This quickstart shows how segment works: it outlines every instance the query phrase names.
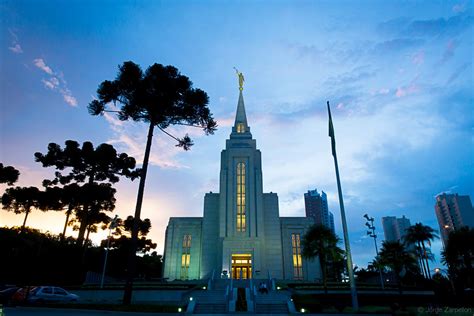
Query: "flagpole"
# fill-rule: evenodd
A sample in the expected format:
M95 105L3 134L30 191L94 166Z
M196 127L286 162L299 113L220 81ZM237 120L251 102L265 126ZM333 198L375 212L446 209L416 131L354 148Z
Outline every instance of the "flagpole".
M329 101L327 101L327 105L329 118L329 135L331 139L332 154L334 158L335 169L337 181L338 192L342 223L344 238L347 260L347 266L349 277L352 301L352 306L355 312L358 310L358 303L357 294L353 271L352 257L351 254L349 238L346 219L340 179L338 165L335 143L335 137L331 114L330 110Z

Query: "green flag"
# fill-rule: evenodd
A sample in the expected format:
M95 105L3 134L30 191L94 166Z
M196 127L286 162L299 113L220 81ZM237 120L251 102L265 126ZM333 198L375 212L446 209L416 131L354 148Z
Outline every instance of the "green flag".
M336 156L335 139L334 129L332 119L330 108L329 101L327 101L328 112L329 118L329 137L331 137L331 140L332 154L334 157Z

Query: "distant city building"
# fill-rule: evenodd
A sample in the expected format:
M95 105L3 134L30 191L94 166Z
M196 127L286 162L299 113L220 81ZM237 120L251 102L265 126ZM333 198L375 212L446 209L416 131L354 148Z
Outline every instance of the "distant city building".
M395 241L399 241L403 242L404 236L405 238L406 231L411 225L410 220L404 216L401 218L397 218L394 216L389 216L385 217L382 217L382 224L384 232L385 240L391 242Z
M469 196L463 196L456 194L449 194L443 193L436 197L435 211L439 225L443 244L446 244L450 232L458 229L464 226L474 228L474 212L471 201Z
M327 196L325 192L318 193L317 189L311 190L304 194L305 206L306 217L310 217L314 219L315 224L319 225L323 225L331 229L335 234L334 218L333 214L329 211L328 207Z

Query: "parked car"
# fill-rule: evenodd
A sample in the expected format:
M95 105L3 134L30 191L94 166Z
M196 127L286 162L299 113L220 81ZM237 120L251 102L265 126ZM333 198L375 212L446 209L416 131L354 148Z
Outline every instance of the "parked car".
M70 293L67 291L59 287L47 286L39 286L31 290L27 298L27 302L32 303L60 302L76 302L79 300L79 296L75 294Z
M18 288L19 287L10 287L0 291L0 304L9 304L13 295L17 292Z
M32 286L28 287L22 287L18 288L16 292L10 297L10 302L14 304L22 304L26 302L26 299L28 295L35 287L30 287Z

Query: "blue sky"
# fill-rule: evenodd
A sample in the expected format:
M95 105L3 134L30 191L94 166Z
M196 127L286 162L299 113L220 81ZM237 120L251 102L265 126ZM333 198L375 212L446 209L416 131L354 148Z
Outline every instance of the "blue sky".
M333 164L327 130L326 99L332 104L340 169L354 259L357 264L364 265L374 257L373 242L365 236L363 213L376 217L376 226L381 237L381 216L406 215L412 223L419 222L438 228L434 212L434 195L447 191L474 196L474 143L473 2L459 1L192 1L5 1L1 3L0 70L0 161L17 167L22 174L18 185L40 185L42 179L51 177L53 171L34 162L33 152L45 152L49 142L64 144L64 140L91 141L96 145L106 142L142 161L147 126L140 124L118 121L113 116L91 117L86 108L101 81L114 78L119 64L130 59L145 68L155 62L173 65L209 94L211 110L218 121L219 129L214 136L205 136L196 130L170 129L179 136L189 131L196 144L189 153L180 151L166 135L157 134L154 140L142 214L153 221L152 237L162 252L165 227L170 216L202 216L203 193L218 190L219 158L233 122L238 95L234 66L244 73L246 81L244 92L248 120L263 156L264 190L278 192L281 216L304 216L303 192L316 188L327 192L331 211L336 215L336 230L342 237ZM117 186L117 214L124 216L133 213L137 184L123 179ZM56 232L61 231L64 214L35 212L29 218L29 225ZM23 217L2 211L0 225L21 225ZM440 242L435 242L433 251L439 259ZM100 240L104 232L93 237Z

